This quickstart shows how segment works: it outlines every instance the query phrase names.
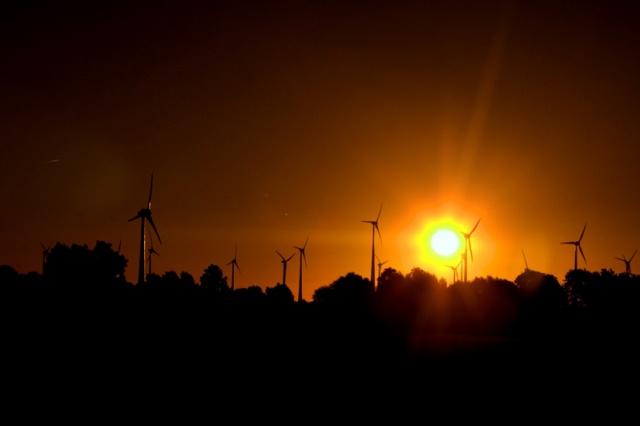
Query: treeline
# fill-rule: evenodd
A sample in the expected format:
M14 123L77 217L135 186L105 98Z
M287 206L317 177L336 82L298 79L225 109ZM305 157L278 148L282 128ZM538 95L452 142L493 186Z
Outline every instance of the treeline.
M451 333L511 335L579 331L582 326L602 331L625 330L634 323L640 287L640 277L626 273L617 274L610 270L591 272L582 269L569 271L561 284L555 276L527 269L512 281L489 276L476 278L469 282L458 281L450 285L428 272L416 267L406 275L392 268L384 269L375 285L358 274L350 273L314 291L312 301L296 304L292 290L279 283L264 290L258 285L231 290L227 278L219 266L211 263L196 280L190 273L169 271L161 275L149 273L143 285L134 285L124 278L128 260L114 249L110 243L98 240L95 246L56 244L43 259L43 273L32 272L20 274L8 265L0 265L0 283L5 303L12 299L27 303L50 300L69 308L88 304L139 303L189 303L204 309L230 310L250 307L253 313L265 308L285 310L300 305L345 316L366 318L378 322L391 329L423 333Z
M264 290L257 285L232 291L221 268L213 264L207 267L196 280L190 273L169 271L162 275L148 274L144 285L134 285L126 280L124 274L128 261L107 242L97 241L95 246L55 244L43 260L43 273L18 274L10 265L0 265L0 279L3 303L8 309L19 305L23 312L32 311L35 317L47 314L51 318L82 312L95 318L120 313L114 320L139 315L162 322L173 316L177 323L198 315L194 321L200 326L207 323L206 316L214 315L218 324L234 317L233 325L254 323L264 327L275 318L291 315L322 315L326 326L331 320L367 323L371 327L410 342L424 335L449 334L520 337L554 337L599 334L624 333L639 325L636 302L640 292L640 277L626 273L617 274L610 270L595 272L571 269L560 284L555 276L527 269L512 281L488 276L451 284L417 267L405 275L390 267L383 271L376 284L352 272L315 290L312 301L297 303L289 287L279 283Z

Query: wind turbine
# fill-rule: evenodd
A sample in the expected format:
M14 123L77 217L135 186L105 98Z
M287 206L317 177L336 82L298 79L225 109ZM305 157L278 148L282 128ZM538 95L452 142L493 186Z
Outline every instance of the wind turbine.
M528 271L529 270L525 254L523 249L521 249L522 251L523 256L525 264L525 271Z
M44 275L45 266L50 250L50 246L49 244L46 248L41 242L40 244L43 250L42 253L42 274Z
M231 286L231 290L233 293L234 289L234 285L235 269L236 267L240 273L240 269L236 259L237 255L237 245L235 248L234 257L231 261L226 264L228 265L232 265Z
M473 255L471 243L471 236L479 224L481 219L479 219L475 225L469 233L462 232L465 240L465 250L463 254L464 261L463 270L463 276L464 282L467 282L468 268L468 263L467 250L471 257L472 262L473 260Z
M378 261L378 281L381 275L381 269L382 265L386 264L389 261L387 260L383 262L382 263L376 254L376 258Z
M151 202L153 183L153 174L151 174L151 180L147 207L140 209L136 216L130 219L129 222L139 219L141 220L140 245L139 256L138 285L144 283L144 270L145 248L145 222L148 221L151 225L158 238L159 241L162 245L162 242L154 223L151 214Z
M570 244L574 245L574 270L577 270L577 266L578 258L577 254L579 250L585 262L585 264L587 263L586 258L581 247L581 241L583 237L584 233L586 229L587 223L585 223L581 234L579 239L576 241L571 241L561 242L561 244Z
M615 258L624 262L626 267L626 271L625 269L626 274L631 275L631 269L630 264L635 255L637 251L637 248L636 250L631 257L628 259L624 256L624 254L622 258L617 257Z
M282 284L285 285L286 283L286 274L287 264L290 259L295 255L295 253L290 256L290 257L285 259L283 255L281 254L276 250L276 253L281 257L283 266L283 277Z
M308 240L308 236L306 240L302 247L294 246L293 247L299 251L300 257L299 283L298 294L298 302L302 302L302 263L304 259L305 267L307 266L306 259L305 250Z
M378 225L378 221L381 214L382 208L382 203L377 217L375 221L367 220L363 220L362 223L370 223L372 226L372 247L371 270L371 282L375 287L375 258L376 260L375 251L375 235L377 230L380 239L381 245L382 243L381 236Z
M458 269L462 263L462 257L460 261L456 266L449 265L445 265L448 267L453 271L453 275L452 284L458 281Z
M153 254L159 256L159 253L154 249L153 244L152 234L150 233L149 232L150 243L150 247L148 251L148 260L147 258L148 266L148 274L149 276L152 272L151 266L152 264L152 259L151 259Z

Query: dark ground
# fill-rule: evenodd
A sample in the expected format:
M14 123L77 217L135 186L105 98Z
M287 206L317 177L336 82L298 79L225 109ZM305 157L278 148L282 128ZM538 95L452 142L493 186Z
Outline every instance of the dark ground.
M532 418L545 413L576 418L592 413L606 411L610 420L634 407L640 357L635 342L638 336L564 336L525 338L498 336L393 332L379 325L351 317L322 317L299 312L216 312L138 305L103 308L70 308L71 304L58 304L55 308L39 306L14 306L3 318L3 383L6 407L19 410L24 418L41 413L49 418L122 420L123 412L135 413L141 421L173 418L186 419L199 412L206 420L231 415L238 419L293 419L303 415L314 419L379 420L384 416L448 416L452 420L473 416L488 419L519 419L526 414Z

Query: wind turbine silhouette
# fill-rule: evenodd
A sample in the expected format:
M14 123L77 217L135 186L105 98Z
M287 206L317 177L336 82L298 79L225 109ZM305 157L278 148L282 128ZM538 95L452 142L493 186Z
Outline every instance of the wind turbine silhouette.
M141 220L140 245L139 256L138 284L142 284L144 281L144 270L145 248L145 222L148 221L151 225L158 238L159 242L162 244L161 239L153 221L151 214L151 202L153 183L153 174L151 174L151 180L148 200L147 203L147 207L140 209L136 216L130 219L129 222L139 219Z
M149 276L152 272L152 267L151 269L152 263L152 259L151 259L153 254L159 256L159 253L154 249L153 244L152 234L149 232L150 243L150 247L148 251L148 256L147 260L148 264L148 274Z
M305 267L307 266L306 259L305 250L308 240L308 236L303 246L302 247L294 246L293 247L299 251L300 257L299 281L298 294L298 302L302 302L302 263L304 259Z
M585 223L581 234L579 239L576 241L571 241L561 242L561 244L570 244L574 245L574 270L577 270L577 266L578 258L577 254L579 250L586 264L587 262L581 246L581 241L583 237L584 233L586 229L587 223Z
M622 258L616 257L616 259L623 261L625 264L625 270L626 274L631 275L631 269L630 264L633 258L634 258L637 251L637 249L636 249L631 257L628 259L624 256L624 254Z
M376 258L378 261L378 277L377 275L378 281L381 275L381 269L382 265L386 264L389 261L387 260L383 262L382 263L376 254Z
M232 293L234 290L234 286L235 268L237 268L240 273L240 269L236 259L237 255L237 245L235 248L234 257L231 261L226 264L228 265L232 265L231 287L231 289Z
M373 285L375 286L375 258L376 260L375 251L375 235L377 230L380 239L381 245L382 243L381 236L378 225L378 221L381 214L382 208L382 202L380 208L378 215L375 221L367 220L363 220L362 223L370 223L372 226L372 246L371 269L371 273L370 278Z
M521 249L522 251L523 256L525 264L525 271L528 271L529 270L525 254L523 249Z
M45 266L50 250L50 243L46 248L41 242L40 244L43 250L42 253L42 274L44 275Z
M456 266L449 265L445 265L448 267L453 270L453 275L452 284L458 281L458 269L462 263L462 257L460 261Z
M467 253L471 255L471 259L473 262L473 255L471 243L471 236L479 224L481 219L479 219L475 225L469 233L461 232L463 234L465 241L465 249L463 253L463 278L465 283L467 282L468 270L468 260Z
M281 254L276 250L276 253L281 257L283 266L283 277L282 284L285 285L286 283L286 274L287 264L290 259L295 255L295 253L290 256L290 257L285 259L283 255Z

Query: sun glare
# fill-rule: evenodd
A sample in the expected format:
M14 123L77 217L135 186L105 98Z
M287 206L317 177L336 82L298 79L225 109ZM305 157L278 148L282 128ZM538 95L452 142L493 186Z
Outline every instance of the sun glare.
M433 234L430 241L431 247L435 253L441 256L449 256L455 253L458 249L460 245L460 239L456 233L449 229L440 229Z
M424 223L422 229L417 236L417 244L420 249L420 255L422 262L433 265L437 265L451 261L452 257L458 256L462 247L462 234L457 231L453 221L445 219L438 220L430 220Z
M453 204L447 204L437 209L419 211L415 214L414 219L406 228L406 232L399 236L399 244L408 248L402 254L402 262L400 267L409 270L414 267L419 267L438 276L445 277L449 280L451 272L450 268L460 265L465 241L462 231L466 231L469 223L474 224L473 220L477 220L477 216L466 211ZM478 250L484 254L483 259L487 258L488 252L483 240L474 240L474 253ZM480 270L477 257L473 274Z
M469 280L487 273L488 267L495 257L495 243L488 231L489 221L482 221L476 230L474 226L479 223L479 215L461 208L455 204L448 203L436 209L424 210L417 209L408 216L414 219L409 222L403 232L398 235L398 243L401 250L401 263L395 268L403 272L418 267L452 283L452 276L462 280L463 274L463 261L466 241L464 235L474 229L472 241L472 252L468 257L469 264L468 268Z

